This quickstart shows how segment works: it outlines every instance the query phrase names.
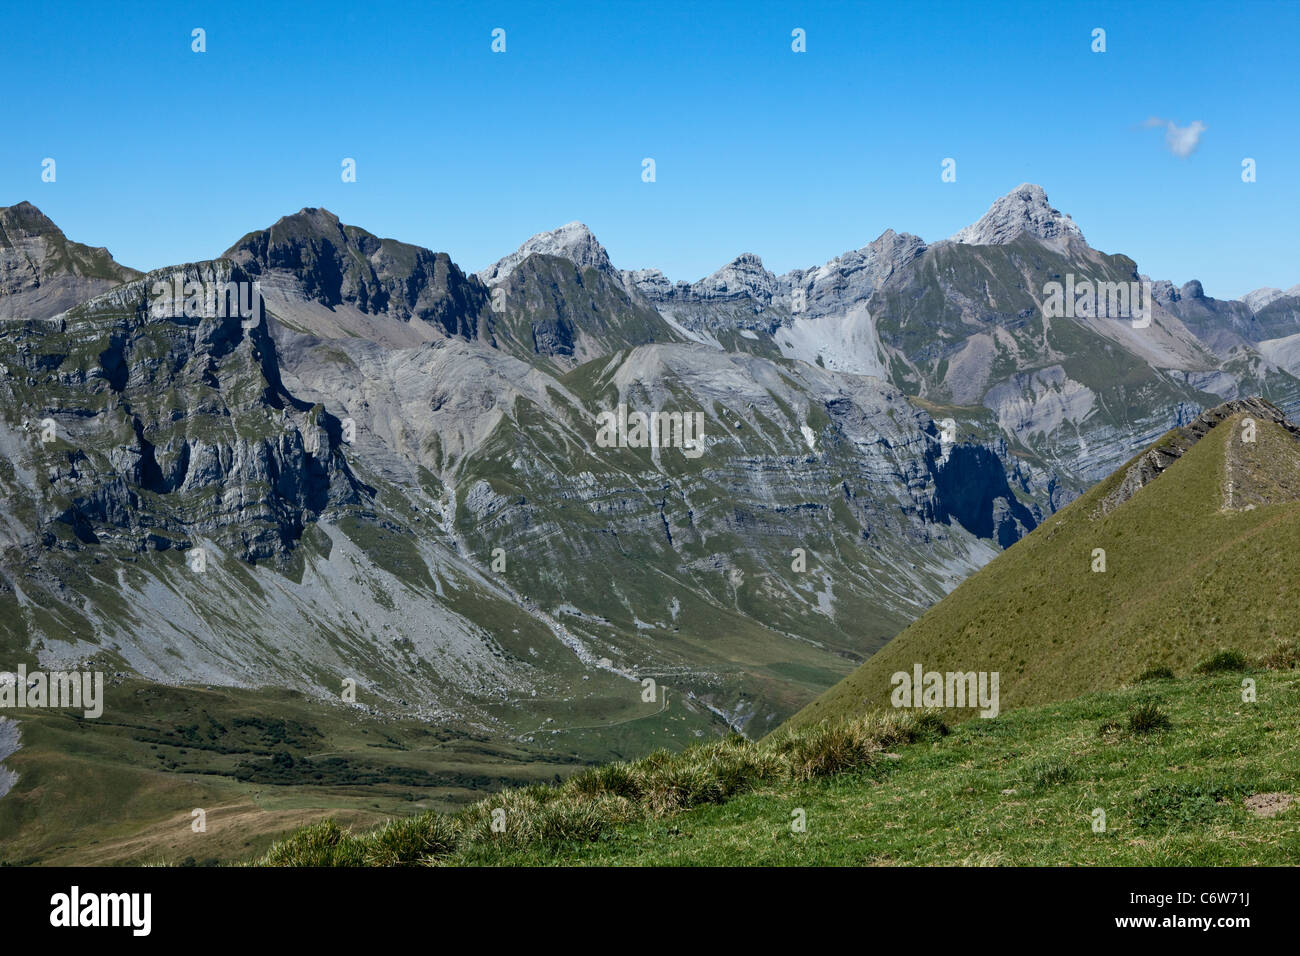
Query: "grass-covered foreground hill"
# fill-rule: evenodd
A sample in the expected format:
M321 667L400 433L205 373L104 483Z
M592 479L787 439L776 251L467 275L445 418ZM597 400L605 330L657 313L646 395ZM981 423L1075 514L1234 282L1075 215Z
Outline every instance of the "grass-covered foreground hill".
M891 706L892 676L921 665L926 672L999 672L1001 709L1068 699L1089 692L1119 687L1158 665L1184 676L1199 660L1226 646L1259 656L1295 634L1293 610L1300 583L1300 433L1271 403L1255 399L1225 404L1170 433L977 572L843 680L786 723L794 727Z
M1270 658L1274 671L1254 668L1227 657L1189 678L1152 678L1127 688L958 724L949 732L932 713L876 713L848 722L827 722L749 743L738 738L584 772L558 787L540 786L500 793L453 815L425 814L356 833L326 821L298 832L257 861L264 865L1279 865L1300 863L1300 682L1293 652ZM1255 700L1243 701L1243 681L1254 681Z

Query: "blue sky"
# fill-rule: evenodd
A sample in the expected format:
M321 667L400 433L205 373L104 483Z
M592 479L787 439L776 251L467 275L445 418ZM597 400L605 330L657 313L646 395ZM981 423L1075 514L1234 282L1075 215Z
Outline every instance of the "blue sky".
M757 252L774 272L821 263L892 228L936 241L978 218L993 200L1026 180L1044 185L1053 204L1072 215L1094 247L1130 255L1154 278L1198 279L1218 298L1300 282L1300 69L1300 2L1180 3L762 3L395 3L7 4L0 18L0 58L10 82L8 118L0 148L0 205L32 200L76 240L108 247L120 261L142 269L215 256L244 233L306 206L323 206L370 231L446 251L467 271L482 268L535 233L577 219L588 223L620 268L661 267L671 279L696 280L743 251ZM1206 127L1191 155L1174 156L1150 117ZM357 160L357 182L341 182L342 158ZM791 30L806 29L807 53L791 52ZM1245 156L1257 160L1257 183L1240 181ZM506 29L506 53L491 53L491 30ZM941 160L957 161L957 182L941 183ZM207 53L190 51L194 27L206 29ZM40 181L45 157L57 160L57 182ZM1106 29L1107 52L1089 49L1095 27ZM640 180L644 157L656 160L657 182Z

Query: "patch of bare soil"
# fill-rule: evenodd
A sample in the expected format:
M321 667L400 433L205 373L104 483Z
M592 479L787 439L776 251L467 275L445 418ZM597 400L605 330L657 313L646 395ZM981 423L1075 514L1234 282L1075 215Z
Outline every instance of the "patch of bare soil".
M1244 802L1245 807L1258 817L1272 817L1287 810L1296 799L1292 795L1278 792L1271 793L1255 794L1247 797Z

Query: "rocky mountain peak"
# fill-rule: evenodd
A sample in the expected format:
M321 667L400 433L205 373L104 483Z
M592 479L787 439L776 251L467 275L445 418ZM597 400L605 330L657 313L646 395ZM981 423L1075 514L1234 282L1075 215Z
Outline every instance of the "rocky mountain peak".
M540 233L531 237L515 251L477 274L480 280L486 283L503 281L520 263L533 254L551 255L569 260L581 269L589 267L612 272L612 266L606 250L585 224L575 221L551 231Z
M12 206L0 208L0 247L11 247L20 239L47 236L55 236L61 239L65 238L59 227L37 207L28 201L22 201Z
M805 294L804 312L809 318L841 312L859 302L865 302L882 283L925 251L927 245L916 236L888 229L876 239L859 249L846 252L818 267L793 270L780 277L779 282L790 290L803 289Z
M0 318L46 319L94 295L141 275L138 271L117 263L106 248L89 246L69 240L60 228L34 204L24 201L9 207L0 207Z
M724 299L747 297L768 303L777 289L777 281L775 275L764 268L761 258L754 253L743 253L696 284L693 291L701 298Z
M1084 241L1083 234L1068 214L1064 214L1052 207L1042 186L1025 183L994 202L987 213L977 222L962 229L951 237L952 242L976 245L1001 245L1011 242L1023 232L1041 240L1065 242L1071 239Z
M652 302L661 303L672 301L704 303L721 303L748 298L767 306L782 288L782 281L765 268L760 257L752 253L742 253L711 274L693 283L682 281L672 284L659 269L647 269L624 273L626 283L634 287Z
M349 244L348 230L359 236L370 236L366 231L349 226L347 231L336 215L324 208L305 207L296 213L282 217L267 229L250 232L240 239L222 254L222 258L245 259L257 247L268 248L283 247L324 240L341 247Z
M275 223L277 227L302 226L316 232L330 233L341 228L340 218L329 210L322 207L304 207L294 214L283 217Z
M306 207L295 214L283 217L269 228L248 233L221 255L256 278L276 274L287 281L275 285L292 288L291 298L316 302L332 308L345 303L365 315L383 315L406 324L415 320L433 324L450 336L473 337L477 328L477 318L486 301L486 289L466 277L446 254L390 239L382 239L357 226L343 224L336 215L324 208ZM304 328L314 328L310 317L303 315L297 323Z

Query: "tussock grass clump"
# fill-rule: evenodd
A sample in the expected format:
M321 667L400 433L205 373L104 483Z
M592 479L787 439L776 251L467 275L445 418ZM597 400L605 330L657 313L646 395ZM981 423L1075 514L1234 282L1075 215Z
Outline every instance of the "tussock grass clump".
M1130 734L1137 735L1149 734L1162 732L1170 728L1171 724L1170 718L1159 706L1158 701L1149 700L1141 703L1129 716L1127 728Z
M633 805L627 798L605 795L587 797L559 788L532 787L518 791L507 791L467 808L458 815L463 835L463 847L475 852L510 851L534 847L556 847L569 843L596 840L607 828L638 818ZM540 793L543 788L551 792Z
M460 835L459 825L450 817L433 812L415 817L391 820L370 834L365 847L365 863L371 866L404 866L419 865L429 857L452 852L456 848Z
M1247 669L1248 661L1245 655L1239 651L1230 649L1220 651L1199 663L1194 670L1199 674L1207 674L1242 671Z
M430 865L456 858L482 860L520 850L555 851L569 844L594 841L618 825L669 815L703 804L720 803L769 783L795 782L868 769L888 747L947 734L947 726L935 712L871 713L851 720L816 725L763 741L750 741L738 735L673 753L661 749L638 761L616 763L586 769L559 786L536 785L495 794L450 816L433 812L387 823L367 833L350 833L331 821L305 828L273 846L259 863L276 866L393 866Z
M642 775L628 763L612 763L584 770L573 776L566 785L577 794L592 798L604 795L616 796L634 800L642 794L644 782Z
M786 736L777 742L777 753L784 759L789 776L796 780L806 780L865 768L877 760L880 753L890 746L946 733L947 729L939 715L933 711L909 712L900 714L873 712L853 720L817 724Z
M1045 789L1059 785L1069 781L1074 778L1074 770L1072 765L1064 759L1044 758L1033 761L1026 769L1026 779L1036 789Z
M1260 666L1269 670L1291 670L1300 667L1300 641L1287 643L1280 642L1260 659Z
M333 820L326 820L302 829L289 839L273 845L261 862L265 865L300 867L338 867L366 865L366 854L357 841Z
M1139 683L1156 680L1171 680L1175 679L1175 674L1168 666L1154 666L1148 668L1139 675L1137 679Z

